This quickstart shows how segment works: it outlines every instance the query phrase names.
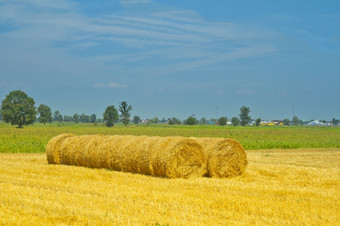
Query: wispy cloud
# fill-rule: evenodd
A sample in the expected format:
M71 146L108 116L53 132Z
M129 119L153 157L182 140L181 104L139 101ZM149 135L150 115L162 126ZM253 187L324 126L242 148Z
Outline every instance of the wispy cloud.
M54 9L69 9L75 5L71 2L73 1L63 0L57 0L59 1L51 0L13 0L9 2L12 4L19 4L22 6L27 6L34 7L34 9L41 9L45 8Z
M188 10L172 10L140 14L127 13L97 17L91 17L80 14L75 4L66 0L57 1L47 0L16 0L0 3L0 20L6 21L7 26L14 26L0 35L0 51L5 52L16 52L16 56L21 54L41 63L40 69L50 64L54 56L60 58L59 62L64 74L69 69L72 61L76 65L84 64L84 71L92 65L93 70L100 70L105 74L109 74L113 67L120 68L124 73L132 75L141 71L146 75L150 77L160 76L171 73L196 69L203 69L221 63L245 58L261 56L275 51L275 46L266 40L276 37L275 33L234 23L220 22L211 22L207 21L194 11ZM121 0L121 4L153 4L148 0ZM8 64L8 59L1 57L4 65ZM123 88L122 86L113 84L110 88ZM74 68L69 70L79 70Z

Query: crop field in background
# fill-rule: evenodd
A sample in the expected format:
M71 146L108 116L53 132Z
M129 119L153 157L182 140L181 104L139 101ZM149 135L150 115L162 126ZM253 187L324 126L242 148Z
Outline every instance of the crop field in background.
M238 177L227 179L204 178L188 179L167 179L142 175L112 171L103 169L91 169L82 167L61 165L51 165L47 164L45 153L19 154L0 154L0 225L72 224L87 225L220 225L236 224L251 225L337 225L340 221L340 197L339 193L340 157L340 149L315 149L275 150L247 150L249 164L244 174Z
M246 150L265 149L273 149L277 148L282 149L311 148L340 148L340 127L295 127L291 126L273 127L240 127L209 125L188 126L180 125L173 126L165 125L133 125L125 126L119 125L109 128L103 125L83 124L59 124L55 123L43 125L39 124L30 125L22 129L18 129L9 125L4 123L0 123L0 153L40 153L45 151L45 147L48 141L53 137L62 133L72 133L77 135L92 134L114 135L118 134L125 135L171 136L198 137L221 137L234 139L240 142Z

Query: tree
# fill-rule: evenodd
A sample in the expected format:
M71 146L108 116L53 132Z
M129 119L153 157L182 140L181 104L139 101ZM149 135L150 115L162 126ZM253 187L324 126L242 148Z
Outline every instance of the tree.
M233 117L231 120L232 125L234 126L238 126L240 123L240 119L237 117Z
M36 112L35 101L25 93L23 91L19 90L15 90L11 92L10 92L2 102L2 106L0 114L1 112L4 121L13 125L18 125L17 129L18 128L22 128L23 125L28 125L34 123L34 122L36 118Z
M133 119L134 124L139 124L141 121L140 117L138 116L134 116Z
M111 127L115 125L113 124L116 123L118 121L119 117L118 111L117 111L113 105L109 106L108 106L103 114L103 119L107 127Z
M155 124L159 123L159 121L158 117L153 117L155 118L149 119L150 124L151 123L157 123Z
M79 114L75 113L73 116L73 122L74 120L77 124L79 122L80 118Z
M129 118L131 114L130 113L131 109L132 111L132 106L127 104L127 102L126 101L122 101L119 106L119 110L121 113L120 118L121 116L121 120L126 127L128 123L129 124L130 119Z
M249 115L250 111L251 112L249 108L245 106L242 106L240 109L240 115L239 113L240 119L240 124L243 126L247 125L250 122L251 118Z
M301 125L301 120L296 116L294 116L292 120L292 123L294 126Z
M57 110L57 112L56 110L53 114L53 120L56 121L62 122L63 121L63 117L61 113Z
M168 124L170 125L181 124L181 120L177 119L179 118L173 117L168 119Z
M199 122L201 124L207 124L208 122L206 118L204 117L202 117Z
M96 115L94 114L93 113L90 117L90 121L91 123L95 123L96 121Z
M81 114L79 119L80 119L81 122L85 123L89 123L90 121L90 116L87 115L83 113L84 114Z
M64 115L64 119L62 119L66 122L72 122L73 121L73 117L68 115Z
M95 122L96 123L103 123L103 119L99 118L97 118Z
M260 125L261 119L262 118L257 118L255 121L255 125L258 127Z
M331 122L333 125L339 125L340 121L340 120L333 118Z
M227 124L227 117L221 117L218 119L219 125L224 126Z
M193 116L189 116L184 122L184 124L193 125L197 124L198 122L198 120Z
M0 112L0 122L2 119L2 115ZM1 112L1 108L0 111Z
M52 120L52 113L51 108L46 105L42 104L38 107L37 111L39 115L39 121L45 125L47 121L48 122L51 122Z
M290 124L290 120L287 118L285 119L283 119L283 124L285 125L289 125Z

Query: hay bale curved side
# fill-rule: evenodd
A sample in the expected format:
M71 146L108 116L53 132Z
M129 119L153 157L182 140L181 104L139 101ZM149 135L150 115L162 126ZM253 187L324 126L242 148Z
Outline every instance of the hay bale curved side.
M107 140L111 138L110 136L100 135L93 135L88 140L87 144L85 147L88 167L95 168L109 168L108 162L108 158L109 154L103 149L102 150L101 145Z
M48 163L51 164L61 164L61 147L63 143L66 139L70 137L75 136L74 134L62 134L52 138L48 143L46 147L47 159Z
M108 158L109 168L120 171L137 173L156 176L174 178L180 177L185 178L195 176L201 176L205 174L206 170L206 165L202 147L196 142L191 139L178 137L159 137L137 136L112 136L112 139L107 139L100 147L101 150L106 150L109 154Z
M203 147L203 151L205 156L207 160L207 172L209 177L216 177L223 178L232 177L240 175L244 172L246 167L248 163L246 154L245 150L241 144L235 140L223 138L192 138L196 141Z
M73 136L67 139L59 146L60 158L59 162L63 164L84 166L94 168L107 168L119 171L138 173L157 176L173 178L181 177L186 178L196 176L203 176L206 172L206 163L202 148L197 142L189 138L175 137L159 137L137 136L121 136L117 135L113 136L93 135Z

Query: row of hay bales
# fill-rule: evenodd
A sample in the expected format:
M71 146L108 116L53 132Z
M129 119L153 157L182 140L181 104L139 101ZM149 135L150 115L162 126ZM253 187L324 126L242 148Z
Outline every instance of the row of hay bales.
M220 138L195 138L173 137L127 136L86 135L78 136L71 134L62 134L51 139L47 145L46 150L48 163L53 164L61 164L82 166L94 168L105 168L119 171L137 173L156 176L172 178L184 178L204 176L215 177L231 177L239 175L243 173L247 164L247 158L244 148L235 140Z

